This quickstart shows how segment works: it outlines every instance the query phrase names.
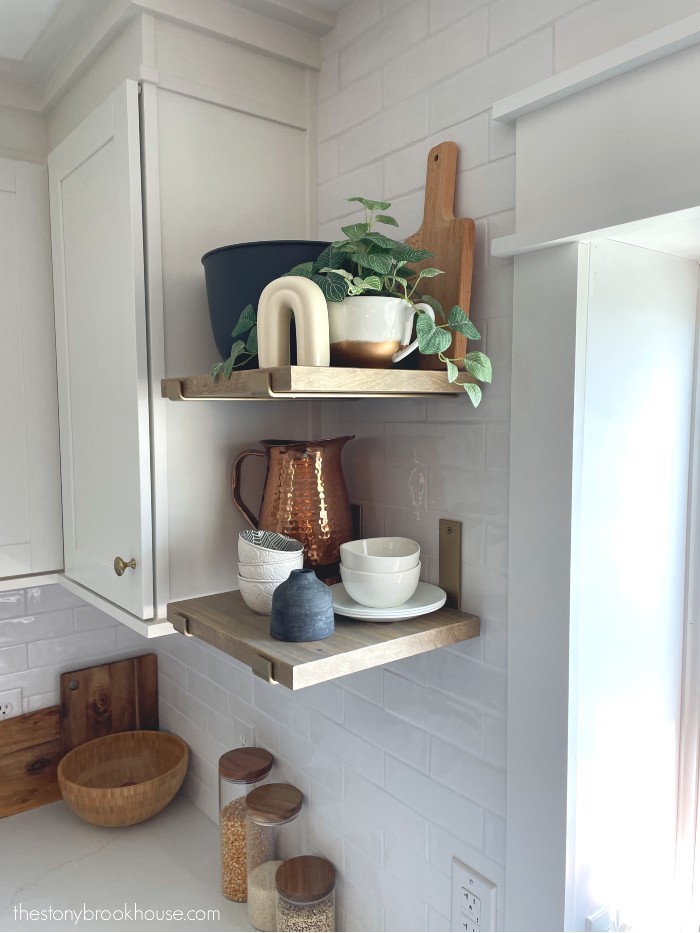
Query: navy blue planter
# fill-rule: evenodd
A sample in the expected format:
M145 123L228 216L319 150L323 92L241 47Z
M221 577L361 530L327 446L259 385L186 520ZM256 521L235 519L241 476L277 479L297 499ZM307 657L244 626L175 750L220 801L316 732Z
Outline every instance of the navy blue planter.
M212 330L218 351L224 360L228 358L233 341L231 334L244 309L250 304L257 310L260 295L267 284L285 274L294 266L301 263L315 260L329 243L322 241L290 240L271 240L225 246L209 251L202 257ZM258 364L256 357L242 368L256 368Z
M271 636L279 640L294 642L306 642L324 639L334 632L334 614L332 596L329 587L319 580L312 569L300 569L291 571L289 578L277 587L273 594L272 603L270 629Z

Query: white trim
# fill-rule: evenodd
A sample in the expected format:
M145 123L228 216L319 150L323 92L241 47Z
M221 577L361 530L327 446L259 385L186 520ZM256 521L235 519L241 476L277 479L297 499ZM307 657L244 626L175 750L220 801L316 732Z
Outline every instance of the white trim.
M32 574L18 577L6 578L0 579L0 593L24 588L56 584L58 581L59 572L46 574Z
M158 131L157 88L151 84L143 84L140 99L141 125L141 155L146 286L147 290L147 328L149 379L151 481L155 608L156 613L165 613L170 591L168 545L169 540L166 400L161 397L160 388L161 379L165 377L165 341L161 226L160 219L160 181Z
M668 197L613 210L606 216L585 216L571 217L556 223L494 239L491 248L492 257L506 258L570 242L582 241L587 242L592 239L615 236L619 238L625 234L648 227L653 222L661 223L698 220L700 227L700 186L697 191L685 192ZM688 203L699 206L688 207Z
M65 576L63 573L59 573L54 581L63 587L143 636L149 638L171 634L176 631L171 624L163 616L158 616L152 620L143 620L134 616L107 600Z
M696 331L695 374L688 502L688 530L686 560L686 611L683 659L683 690L681 703L679 776L676 863L676 878L679 899L683 905L682 910L683 929L697 930L700 907L700 878L695 878L697 870L696 852L700 850L700 837L698 821L698 792L700 788L700 642L698 625L700 621L700 418L699 327Z
M223 90L186 79L180 78L143 65L140 69L140 81L142 85L152 84L164 90L186 97L224 107L228 109L253 115L297 129L308 131L308 120L291 120L288 111L282 106L266 104L255 98L249 97L236 91Z
M694 14L688 17L624 44L601 55L552 76L526 89L494 103L492 110L492 119L507 123L513 122L519 117L622 74L696 44L700 43L700 14Z
M195 28L204 32L223 37L244 46L262 51L288 62L320 70L322 59L320 40L297 28L274 20L234 5L226 0L210 0L205 4L195 0L131 0L130 8L146 13L152 13L160 17Z

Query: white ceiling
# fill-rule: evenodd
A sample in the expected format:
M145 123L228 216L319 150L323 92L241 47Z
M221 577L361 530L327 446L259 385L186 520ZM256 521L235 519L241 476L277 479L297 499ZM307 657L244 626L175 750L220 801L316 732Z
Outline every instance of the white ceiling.
M63 0L0 0L0 57L16 61L22 61L60 4Z

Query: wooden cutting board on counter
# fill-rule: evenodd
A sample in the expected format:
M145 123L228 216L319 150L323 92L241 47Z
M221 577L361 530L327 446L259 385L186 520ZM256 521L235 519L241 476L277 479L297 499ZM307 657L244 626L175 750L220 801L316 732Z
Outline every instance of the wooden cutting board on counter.
M56 769L61 756L60 719L60 710L58 706L52 706L0 722L0 818L59 800L61 796L56 777Z
M149 654L62 674L60 680L62 749L64 754L76 746L96 738L118 732L138 730L158 730L158 700L157 655Z
M416 264L416 268L435 267L444 271L443 275L423 280L425 294L431 295L441 303L446 316L453 305L459 305L469 316L475 237L475 224L471 218L455 218L454 211L458 148L455 142L444 142L432 148L428 154L423 222L418 231L406 240L412 248L430 250L436 257ZM462 359L467 351L467 339L461 335L455 335L451 347L445 352L448 357ZM445 369L436 355L419 355L420 369Z

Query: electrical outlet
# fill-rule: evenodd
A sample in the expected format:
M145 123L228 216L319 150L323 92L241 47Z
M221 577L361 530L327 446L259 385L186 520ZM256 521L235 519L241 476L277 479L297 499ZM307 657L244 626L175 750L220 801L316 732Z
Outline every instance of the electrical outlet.
M477 872L454 857L452 863L452 888L451 931L466 931L466 933L481 933L481 931L496 931L496 885Z
M16 688L16 689L0 692L0 720L8 719L22 714L22 688Z

